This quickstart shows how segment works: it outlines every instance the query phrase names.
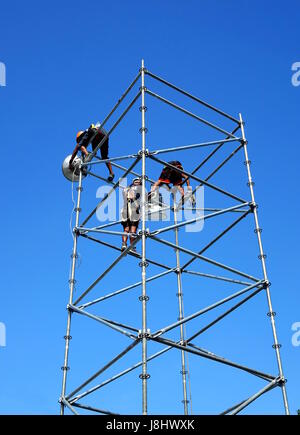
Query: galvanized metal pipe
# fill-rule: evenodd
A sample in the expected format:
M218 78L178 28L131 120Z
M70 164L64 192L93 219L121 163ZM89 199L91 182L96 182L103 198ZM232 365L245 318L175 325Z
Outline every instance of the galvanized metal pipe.
M67 322L67 328L65 338L65 350L63 370L62 390L61 394L61 398L65 398L67 377L68 366L69 350L71 335L71 313L72 312L68 311ZM78 235L74 233L73 241L72 260L70 280L70 285L69 304L72 304L73 300L74 291L75 285L75 271L77 256L78 256L77 251ZM80 168L79 175L78 186L77 190L78 192L77 197L76 212L75 225L77 226L79 222L80 204L81 200L82 184L82 171ZM63 399L61 402L60 413L62 416L64 413L64 407L67 406Z
M149 157L153 160L154 160L163 165L175 170L180 173L183 174L187 175L188 177L193 179L204 185L205 185L213 189L242 203L246 203L247 201L235 195L228 192L223 189L204 180L197 177L191 173L186 171L187 170L182 170L169 163L158 158L150 154L149 153Z
M214 129L226 135L230 135L231 137L235 138L235 136L225 130L210 122L203 118L198 116L191 112L159 95L147 89L147 93L152 96L167 104L184 113L189 116Z
M141 65L141 108L140 106L142 121L141 129L142 141L142 147L141 151L142 155L142 187L141 210L142 232L142 258L141 262L142 276L142 293L141 297L142 309L142 362L143 360L141 377L142 381L142 414L146 416L148 412L147 397L147 382L149 375L147 372L147 305L146 282L146 189L146 137L145 114L146 109L145 102L145 75L144 60L142 60Z
M240 138L233 138L229 139L221 139L216 141L212 141L196 144L187 145L163 149L156 150L151 152L150 154L154 155L171 152L177 151L186 150L204 147L215 145L228 143L238 141L240 141Z
M245 138L244 124L241 113L240 115L239 113L241 129L243 140L244 151L245 157L245 163L247 170L248 180L248 184L250 191L251 198L253 206L253 213L255 225L255 233L256 233L258 242L260 255L259 256L261 263L264 279L267 282L269 282L267 273L265 260L265 256L262 243L261 232L258 219L257 206L255 202L255 198L254 194L253 183L250 166L250 163L248 154L246 136ZM280 377L284 380L284 377L282 365L278 339L277 334L271 298L270 289L269 284L266 288L266 293L270 316L271 325L274 341L274 345L279 373ZM281 385L284 406L286 415L290 414L286 390L285 383L284 381Z
M117 188L120 184L121 180L127 176L130 171L134 168L139 161L140 159L139 155L132 164L119 179L118 181L113 187L107 194L98 204L88 216L82 223L80 226L84 226L97 211L101 206L110 196Z
M179 250L188 254L192 256L203 260L211 264L213 264L224 269L249 279L256 282L261 282L261 280L243 272L221 263L211 259L198 254L188 249L181 246L177 246ZM176 245L166 240L162 239L159 238L150 234L149 237L150 237L158 242L174 248L175 249L176 249Z
M98 151L113 131L118 125L125 116L133 106L136 102L140 96L140 92L138 92L138 93L133 99L121 115L113 125L108 132L109 133L106 133L101 141L90 154L87 160L87 162L91 162L89 161L96 155ZM95 134L94 137L96 136Z
M177 249L175 249L176 255L177 279L177 286L178 290L177 294L178 300L179 318L180 320L184 318L183 296L182 285L181 269L180 264L180 251ZM181 370L182 380L183 396L184 414L188 415L187 376L186 378L187 371L186 368L186 356L184 350L181 350ZM173 206L174 214L174 221L175 243L177 247L179 243L178 236L177 216L176 199L174 193L172 193ZM184 324L180 324L180 342L184 344L185 338Z
M237 297L253 289L254 288L263 286L263 281L259 281L261 282L256 283L241 290L224 298L188 316L183 319L176 322L160 329L156 331L152 334L152 337L156 338L165 333L199 316Z
M195 101L214 111L227 118L237 123L240 123L237 119L221 110L212 105L184 90L175 85L160 77L147 70L146 69L146 74L166 85L171 88L190 98Z

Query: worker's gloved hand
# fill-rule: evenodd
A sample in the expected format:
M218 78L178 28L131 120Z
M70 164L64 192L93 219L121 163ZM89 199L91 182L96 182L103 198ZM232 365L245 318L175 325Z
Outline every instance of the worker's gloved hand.
M148 202L153 204L158 202L159 198L159 194L157 190L155 190L148 193Z
M188 186L185 193L184 197L185 201L189 200L192 194L192 187L190 186Z
M69 168L73 173L74 169L74 166L73 161L70 161L69 164Z
M189 201L193 208L196 204L196 200L195 197L193 193L193 190L191 186L188 186L187 189L187 191L185 195L185 201Z

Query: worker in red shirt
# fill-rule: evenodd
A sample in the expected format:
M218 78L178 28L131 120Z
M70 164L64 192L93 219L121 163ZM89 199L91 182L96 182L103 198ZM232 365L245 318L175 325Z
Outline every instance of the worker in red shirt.
M158 187L164 184L168 185L172 184L177 187L183 199L185 194L182 185L186 180L188 191L188 196L191 197L191 202L194 203L194 198L192 194L192 188L190 185L189 177L185 174L167 166L165 166L162 171L160 175L158 180L153 184L151 188L151 192L154 193ZM169 164L183 171L183 167L180 161L170 161Z

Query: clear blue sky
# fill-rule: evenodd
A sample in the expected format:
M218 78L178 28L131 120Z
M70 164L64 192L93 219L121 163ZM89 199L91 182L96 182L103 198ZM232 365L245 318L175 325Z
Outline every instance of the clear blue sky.
M299 251L299 118L300 88L291 85L292 64L300 60L298 31L300 16L299 2L229 0L147 1L55 1L49 2L6 2L1 6L0 59L7 67L7 87L0 87L0 118L2 151L1 276L0 320L7 327L7 347L0 347L0 413L57 414L61 383L68 291L69 255L73 246L68 224L72 207L70 184L61 175L61 162L73 148L76 131L104 118L137 72L142 58L149 69L236 116L241 111L245 119L257 199L270 280L285 374L288 379L287 388L292 414L300 407L299 388L300 347L293 347L291 325L300 320L297 276ZM225 357L272 374L277 374L273 343L265 298L260 295L232 317L204 334L197 344ZM190 358L194 413L218 413L257 391L265 384L252 377L201 359ZM127 345L125 339L88 319L76 317L73 322L70 362L70 387L75 386ZM185 144L221 137L210 133L155 102L148 103L149 148ZM173 352L149 368L149 413L182 412L179 355ZM210 256L261 277L251 215L242 230L246 243L234 236L225 240L226 252L218 248L209 252ZM99 393L92 403L122 413L141 413L141 387L137 372ZM149 323L155 329L177 319L175 278L164 278L160 284L150 286ZM184 282L187 315L234 291L232 287L191 279ZM83 241L79 248L82 258L79 286L89 284L116 255L106 250L91 248ZM110 153L114 156L140 149L140 142L135 119L141 120L137 108L111 140ZM140 314L137 300L139 290L93 311L140 326ZM96 297L138 279L136 263L122 264L91 296ZM245 169L240 155L236 162L241 172L226 170L214 179L215 183L247 196ZM283 412L280 390L276 389L260 399L244 412L278 414ZM95 206L97 184L92 180L83 204L84 213ZM201 247L209 234L207 225L197 238L187 236L186 243L191 248ZM116 367L117 372L140 359L140 348ZM187 154L184 163L187 169L195 167L195 154ZM166 96L184 105L184 100L154 84ZM162 251L151 248L154 256L176 261ZM209 268L195 261L194 268L199 271L213 271ZM207 190L207 207L222 205L209 197ZM200 110L189 103L191 109Z

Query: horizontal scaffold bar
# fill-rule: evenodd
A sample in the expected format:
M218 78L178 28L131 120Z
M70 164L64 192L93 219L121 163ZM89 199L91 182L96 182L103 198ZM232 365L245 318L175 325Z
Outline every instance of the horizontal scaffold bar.
M171 101L147 89L146 92L150 95L154 97L180 111L191 117L212 128L226 135L237 139L234 135L216 125L197 115L174 103Z
M158 76L154 74L148 70L145 70L145 74L147 74L153 78L184 95L199 103L212 110L229 119L239 124L240 122L239 120L212 105L197 97L177 86Z

